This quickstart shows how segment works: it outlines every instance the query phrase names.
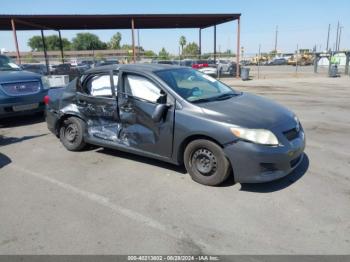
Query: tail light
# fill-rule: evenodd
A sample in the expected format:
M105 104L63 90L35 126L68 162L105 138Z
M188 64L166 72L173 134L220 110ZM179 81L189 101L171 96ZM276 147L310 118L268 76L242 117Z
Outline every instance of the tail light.
M210 66L209 65L208 63L201 63L199 64L194 64L193 63L192 68L196 69L206 67Z
M44 104L47 105L49 104L50 100L49 96L47 94L44 98Z

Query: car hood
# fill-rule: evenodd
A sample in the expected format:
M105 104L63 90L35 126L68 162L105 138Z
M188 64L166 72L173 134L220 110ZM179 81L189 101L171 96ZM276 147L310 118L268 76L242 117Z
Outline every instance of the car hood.
M26 71L22 71L22 70L20 71L0 71L0 83L3 82L24 81L27 80L37 80L41 78L42 77L38 74Z
M206 117L216 121L224 122L228 124L236 125L249 128L270 128L287 121L293 121L294 114L284 107L268 99L247 93L242 93L242 94L226 100L204 103L200 105L201 108Z

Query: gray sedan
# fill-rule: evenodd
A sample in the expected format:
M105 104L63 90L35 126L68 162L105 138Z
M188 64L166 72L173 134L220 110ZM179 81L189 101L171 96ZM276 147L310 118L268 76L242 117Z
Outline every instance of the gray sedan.
M305 138L303 129L296 115L282 106L261 97L237 91L217 80L196 70L185 67L154 64L155 65L139 65L124 65L100 67L87 71L83 76L72 81L66 88L50 90L47 99L47 120L48 128L59 137L64 146L71 151L81 150L87 144L92 144L133 153L180 165L184 164L188 172L195 181L207 185L219 185L232 174L236 182L265 182L284 177L300 164L304 156Z

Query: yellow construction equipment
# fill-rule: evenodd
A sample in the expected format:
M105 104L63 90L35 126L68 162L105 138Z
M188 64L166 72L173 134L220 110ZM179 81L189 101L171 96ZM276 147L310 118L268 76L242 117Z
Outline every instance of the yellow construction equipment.
M308 65L312 65L314 60L314 58L313 54L307 53L299 53L301 54L296 54L291 56L288 60L288 65L291 65L296 66L296 63L298 63L298 65L304 66Z

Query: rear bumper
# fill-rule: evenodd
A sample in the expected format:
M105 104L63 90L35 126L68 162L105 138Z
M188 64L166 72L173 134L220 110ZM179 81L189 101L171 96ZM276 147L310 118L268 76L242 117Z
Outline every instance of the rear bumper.
M304 136L295 139L289 146L280 146L274 147L259 145L247 142L241 141L228 145L223 149L232 166L235 180L236 182L245 183L259 183L272 181L284 177L293 171L302 161L304 157L304 153L305 143Z
M45 113L45 117L48 129L57 136L58 135L57 124L59 119L58 114L51 109L48 109L46 106Z

